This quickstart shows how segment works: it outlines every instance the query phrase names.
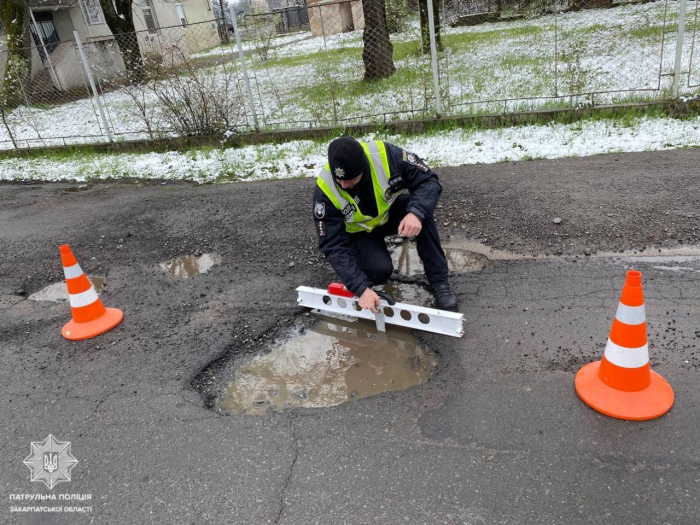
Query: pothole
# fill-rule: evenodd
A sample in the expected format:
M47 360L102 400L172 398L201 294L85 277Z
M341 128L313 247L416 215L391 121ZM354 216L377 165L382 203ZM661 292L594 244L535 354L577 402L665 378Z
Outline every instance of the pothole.
M212 267L221 263L221 257L215 253L205 254L198 255L190 255L182 256L172 261L159 264L159 268L168 271L172 277L185 279L195 275L207 273Z
M444 247L445 254L450 273L459 272L475 272L491 266L495 263L482 254L466 250ZM404 242L390 248L391 255L394 267L399 273L409 276L416 275L424 272L423 265L418 253L416 244L412 242Z
M38 301L42 301L59 302L68 301L69 297L65 281L54 283L33 294L28 297L29 300ZM97 293L100 293L103 289L105 285L105 278L101 277L89 277L89 279L93 285Z
M273 343L270 353L252 358L234 369L233 381L227 386L219 406L228 412L259 415L271 412L280 412L298 407L328 407L389 391L400 390L425 383L438 365L435 356L422 346L409 330L397 327L387 327L387 333L377 332L373 323L361 320L354 322L323 317L311 327L297 326L288 337Z
M592 250L592 253L553 254L546 255L542 253L534 254L526 254L511 252L506 250L494 248L480 242L467 239L453 237L442 244L445 251L452 249L472 252L486 256L491 261L548 260L552 259L556 260L584 256L594 259L606 259L633 258L643 262L655 258L700 257L700 245L682 245L670 248L655 246L648 246L641 248L613 251L600 251Z
M647 263L652 264L652 268L663 271L680 272L700 272L700 257L696 256L680 255L675 256L658 256L636 257L628 257L621 259L625 262L640 263Z

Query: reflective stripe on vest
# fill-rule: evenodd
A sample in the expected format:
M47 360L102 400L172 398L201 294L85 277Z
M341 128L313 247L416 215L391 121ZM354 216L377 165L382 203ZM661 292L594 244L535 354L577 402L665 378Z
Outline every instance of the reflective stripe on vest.
M377 205L378 215L374 217L363 215L352 197L338 186L333 178L328 163L322 170L317 179L317 184L337 209L343 213L346 224L346 231L353 233L364 231L372 231L375 227L386 223L389 217L388 210L399 194L394 194L387 197L391 189L389 183L390 174L385 145L380 141L372 141L368 143L361 143L370 164L374 192Z

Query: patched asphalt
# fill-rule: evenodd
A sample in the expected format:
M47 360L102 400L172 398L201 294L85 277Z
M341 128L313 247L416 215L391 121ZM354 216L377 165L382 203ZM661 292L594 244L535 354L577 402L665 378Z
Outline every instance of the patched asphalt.
M312 179L210 186L104 181L74 193L72 184L0 184L0 239L4 248L0 268L0 411L5 431L0 436L0 513L2 523L242 523L517 524L566 523L693 524L700 521L700 394L700 259L634 260L629 257L595 257L605 252L636 251L645 256L664 250L696 250L700 233L699 150L686 150L438 169L445 189L437 216L445 241L472 241L525 256L549 254L547 259L499 261L481 271L456 274L452 280L467 321L463 340L421 333L420 340L438 354L438 372L424 385L327 408L301 409L261 417L222 414L215 407L233 364L261 352L299 316L294 289L297 285L325 286L334 276L316 249L311 214ZM581 403L572 386L577 369L602 355L626 272L631 267L643 270L652 368L666 378L675 389L676 403L668 414L651 422L631 423L604 417ZM121 308L126 316L120 327L91 341L67 342L59 331L70 315L67 303L32 302L26 297L63 278L57 246L68 241L86 272L105 277L107 285L100 295L107 306ZM70 481L50 490L29 480L29 469L22 463L34 442L50 434L70 443L78 462ZM10 494L92 494L91 514L12 514L10 506L37 505L10 500ZM175 279L158 266L182 255L220 254L222 263L191 279Z

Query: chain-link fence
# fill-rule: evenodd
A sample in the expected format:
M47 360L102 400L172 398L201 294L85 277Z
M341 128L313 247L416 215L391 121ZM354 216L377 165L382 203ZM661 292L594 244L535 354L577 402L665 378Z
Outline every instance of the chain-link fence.
M3 84L0 90L0 115L2 122L0 129L0 148L44 146L62 142L64 138L77 142L92 140L105 140L91 102L84 71L80 66L72 42L61 42L52 46L43 46L0 52L0 71Z
M443 40L446 50L440 59L447 86L443 92L453 112L509 111L551 107L566 107L587 104L619 103L669 95L675 49L679 1L618 4L605 0L551 2L547 0L526 1L518 3L504 2L501 7L492 5L488 18L491 23L481 24L479 15L459 15L450 22L451 5L442 3L442 20L453 27L444 32Z
M46 42L38 38L30 49L9 50L0 45L0 148L17 148L49 145L233 133L257 129L286 129L488 113L620 103L698 94L700 83L700 46L698 1L664 0L627 3L605 0L309 0L305 4L271 9L263 0L245 1L218 20L162 28L98 38L74 34L74 40Z

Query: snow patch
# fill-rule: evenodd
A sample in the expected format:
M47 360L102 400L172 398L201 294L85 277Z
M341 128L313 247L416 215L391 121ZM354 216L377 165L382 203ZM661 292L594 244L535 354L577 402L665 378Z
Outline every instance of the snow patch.
M690 120L642 117L627 127L614 120L587 121L571 124L554 124L479 131L460 129L445 131L428 136L413 136L369 134L361 139L380 139L393 143L417 154L433 167L538 159L550 159L612 153L667 150L685 147L700 147L700 116ZM0 180L85 181L91 179L130 178L190 181L199 183L253 181L306 177L315 177L326 162L327 144L305 139L276 145L256 145L220 150L197 150L186 152L103 154L66 160L56 160L48 158L7 159L0 163Z

